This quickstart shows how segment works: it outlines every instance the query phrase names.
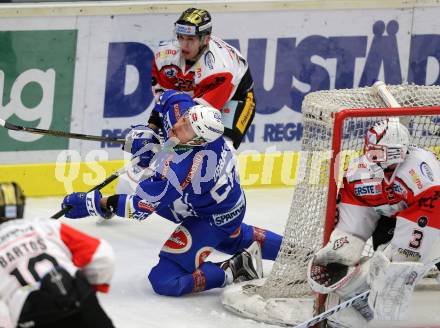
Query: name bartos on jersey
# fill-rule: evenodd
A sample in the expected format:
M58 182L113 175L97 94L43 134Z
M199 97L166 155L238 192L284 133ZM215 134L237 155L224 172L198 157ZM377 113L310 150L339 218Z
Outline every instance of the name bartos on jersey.
M0 236L0 243L8 243L8 240L12 240L9 248L7 244L5 248L0 249L0 266L5 269L15 261L24 257L28 257L31 253L32 254L40 253L47 250L47 246L43 239L37 235L35 229L31 226L20 228L15 228L6 232L6 233ZM17 240L22 240L21 242L17 242Z
M27 257L31 254L38 254L48 249L43 239L38 237L34 240L30 240L26 241L16 244L9 250L0 252L0 265L2 268L6 268L10 265L17 260L22 258Z

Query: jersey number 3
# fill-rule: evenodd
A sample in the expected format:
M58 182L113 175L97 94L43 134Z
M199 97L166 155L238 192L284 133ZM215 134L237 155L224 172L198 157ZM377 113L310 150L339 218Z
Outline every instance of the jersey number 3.
M423 236L424 236L422 231L416 229L414 230L413 231L413 238L409 244L409 247L415 249L421 248L420 247L422 242Z

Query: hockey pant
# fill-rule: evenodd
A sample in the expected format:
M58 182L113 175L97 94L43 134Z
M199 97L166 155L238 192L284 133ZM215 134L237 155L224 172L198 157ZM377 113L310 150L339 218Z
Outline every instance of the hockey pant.
M62 327L65 328L114 328L112 322L101 307L96 296L95 292L84 276L79 270L74 278L65 270L61 268L57 268L51 272L53 274L46 274L41 281L40 289L34 291L29 294L23 306L17 327L50 328ZM54 274L60 278L56 281L54 279Z
M209 221L194 217L186 219L173 233L163 247L159 255L160 261L151 271L148 277L155 292L162 295L175 296L221 287L225 284L225 272L216 264L205 260L214 249L232 255L251 245L254 240L258 241L262 248L262 255L264 259L274 260L280 248L282 237L272 232L241 223L234 233L228 234L223 230L214 225L211 225Z

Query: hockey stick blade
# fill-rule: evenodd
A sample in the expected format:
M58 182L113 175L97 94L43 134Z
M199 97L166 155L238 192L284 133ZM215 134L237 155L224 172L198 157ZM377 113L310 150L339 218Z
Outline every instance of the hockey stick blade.
M326 319L332 315L346 308L351 307L355 303L359 301L364 300L368 298L370 293L370 289L364 292L324 312L298 325L292 327L295 328L307 328L312 327ZM425 275L433 265L440 262L440 257L430 257L429 261L424 262L425 268Z
M294 326L293 328L307 328L312 327L326 319L335 313L340 311L351 306L356 302L362 300L367 299L370 293L370 291L368 290L332 308L316 316L311 319L304 322L299 325Z
M120 143L122 144L126 141L123 139L114 138L108 137L98 136L82 134L53 130L48 130L15 125L4 120L0 118L0 125L7 129L17 131L47 135L59 137L78 139L91 141L110 142Z

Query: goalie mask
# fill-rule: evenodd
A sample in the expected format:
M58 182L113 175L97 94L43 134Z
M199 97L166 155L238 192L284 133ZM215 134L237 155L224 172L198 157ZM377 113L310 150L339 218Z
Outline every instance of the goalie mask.
M16 182L8 182L6 183L0 183L0 223L6 221L10 219L22 218L24 213L25 197L21 189Z
M386 168L392 165L402 163L405 159L408 149L409 140L410 136L407 128L398 122L398 120L387 119L378 122L369 129L366 133L364 151L365 155L369 161L379 164L382 168Z

